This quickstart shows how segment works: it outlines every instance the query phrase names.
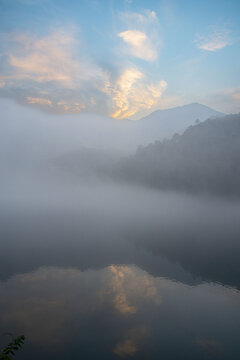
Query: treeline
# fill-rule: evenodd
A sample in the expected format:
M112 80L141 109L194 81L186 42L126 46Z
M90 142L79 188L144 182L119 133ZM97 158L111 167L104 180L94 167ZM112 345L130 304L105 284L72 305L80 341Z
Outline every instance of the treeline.
M139 147L135 155L125 159L118 164L115 174L116 176L126 180L148 185L156 188L206 192L227 193L236 193L240 194L240 114L235 115L229 115L222 118L208 120L190 127L181 135L174 135L171 140L158 141L145 147Z

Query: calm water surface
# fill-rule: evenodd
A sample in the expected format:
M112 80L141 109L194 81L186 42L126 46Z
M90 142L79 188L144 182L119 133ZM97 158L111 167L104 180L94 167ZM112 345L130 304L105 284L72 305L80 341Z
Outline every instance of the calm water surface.
M1 193L0 218L1 246L0 279L0 317L1 347L11 339L4 333L25 334L27 340L22 350L16 355L16 359L128 359L240 359L240 202L233 199L220 199L203 196L188 196L183 194L163 193L118 185L102 185L90 184L52 187L48 184L42 184L37 188L19 185L19 189L13 188L11 193Z

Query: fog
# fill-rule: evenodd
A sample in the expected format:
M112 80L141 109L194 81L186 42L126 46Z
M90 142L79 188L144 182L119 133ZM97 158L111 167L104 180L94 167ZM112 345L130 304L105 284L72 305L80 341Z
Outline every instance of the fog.
M56 115L41 111L35 108L23 106L11 100L2 98L0 99L1 117L0 147L1 153L1 164L5 158L9 164L10 159L16 163L21 162L23 157L30 161L49 158L77 150L82 147L106 150L123 155L133 154L139 145L147 145L152 142L166 138L169 138L176 133L181 133L190 125L194 124L197 119L203 121L210 117L223 115L203 105L197 104L192 104L168 110L161 110L152 114L152 117L140 119L140 121L120 120L113 119L109 117L86 113L80 114Z
M215 192L200 192L174 186L169 188L152 186L148 181L136 181L133 177L123 176L122 167L123 162L129 164L142 150L135 155L136 139L132 139L133 127L129 133L123 128L131 125L127 122L119 124L110 119L83 114L83 121L94 128L93 132L78 123L76 116L57 116L49 115L2 100L3 116L1 123L1 143L0 230L1 234L0 289L1 306L0 317L4 328L11 332L25 333L29 340L26 352L28 358L48 357L51 352L53 358L64 358L60 352L70 348L74 357L82 345L82 353L91 358L109 353L109 359L131 355L131 350L142 358L155 358L159 352L157 339L160 333L165 344L160 348L165 359L175 358L175 350L169 351L171 340L182 353L182 359L189 352L198 360L205 353L212 358L218 358L219 354L233 358L238 346L229 334L234 334L239 324L239 306L240 272L239 265L240 205L239 198ZM221 323L218 330L215 324L220 314L227 320ZM141 173L149 174L150 168L142 162ZM212 315L210 327L206 326L206 318ZM94 349L88 344L91 337L94 341ZM109 349L101 347L108 339ZM190 328L193 335L186 335ZM146 344L143 350L139 344Z
M117 168L121 169L123 159L134 159L133 150L123 144L122 133L113 135L113 128L129 127L128 121L120 125L116 120L84 115L77 121L76 116L54 116L23 107L7 100L0 100L3 107L3 116L1 124L1 177L0 200L2 247L1 277L6 278L14 274L33 270L42 265L55 266L75 266L81 270L92 268L100 268L114 263L121 264L135 264L154 275L162 275L192 283L200 281L216 281L228 285L239 287L239 271L238 264L240 224L240 204L237 198L222 196L222 194L180 191L176 185L171 189L149 187L147 182L133 181L118 175ZM108 135L98 136L103 122L112 136L110 140ZM151 174L151 167L143 161L141 171L147 175ZM85 134L80 132L88 125L88 147L84 141ZM136 156L138 160L143 151L143 160L147 157L142 149ZM97 127L91 133L88 122ZM169 148L177 143L169 141ZM175 159L175 168L180 166ZM190 137L183 134L183 140ZM165 157L169 155L164 148ZM219 124L221 120L213 120ZM217 150L219 145L215 139ZM172 158L172 150L168 157ZM110 128L108 122L112 122Z

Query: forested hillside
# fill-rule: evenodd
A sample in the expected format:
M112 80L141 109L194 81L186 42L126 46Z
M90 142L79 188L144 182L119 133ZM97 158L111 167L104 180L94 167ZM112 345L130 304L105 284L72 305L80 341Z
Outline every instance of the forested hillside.
M235 115L230 115L217 119L210 119L202 123L191 126L181 135L174 135L171 140L158 141L145 147L140 147L137 151L135 155L122 161L118 171L121 177L125 179L159 188L168 188L181 189L189 191L207 191L221 193L240 193L240 114Z

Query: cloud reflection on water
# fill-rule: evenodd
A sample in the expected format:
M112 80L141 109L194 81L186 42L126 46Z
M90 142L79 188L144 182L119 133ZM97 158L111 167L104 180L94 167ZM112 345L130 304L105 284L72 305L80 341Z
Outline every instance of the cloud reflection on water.
M6 282L2 282L0 286L0 313L1 327L15 333L25 333L30 344L26 344L26 352L22 357L30 355L32 348L41 350L39 354L43 354L44 350L67 353L69 347L73 346L75 355L93 356L91 348L94 343L96 353L101 357L112 358L133 356L137 354L138 358L143 358L150 351L149 358L153 358L156 351L167 359L179 351L187 351L198 359L203 353L209 353L214 358L222 353L231 357L239 348L231 334L236 333L240 323L240 297L239 292L233 289L210 283L193 286L186 285L163 278L153 276L135 266L113 265L100 270L91 270L83 272L73 268L43 267L31 273L19 274L12 277ZM173 341L175 349L168 348ZM58 358L63 359L59 353ZM103 346L106 341L107 345Z

